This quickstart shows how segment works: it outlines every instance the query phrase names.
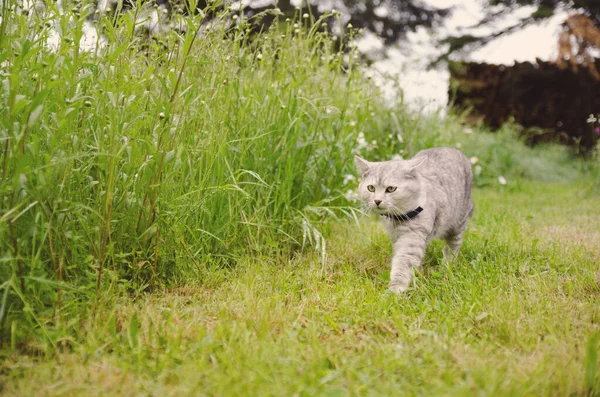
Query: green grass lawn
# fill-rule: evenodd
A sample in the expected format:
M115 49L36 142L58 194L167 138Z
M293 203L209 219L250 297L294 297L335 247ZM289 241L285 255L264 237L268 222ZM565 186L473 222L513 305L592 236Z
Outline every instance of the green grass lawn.
M441 263L441 244L433 243L411 290L400 298L385 293L391 247L380 225L371 219L332 225L324 263L316 252L301 253L292 258L245 257L233 269L205 269L197 283L147 294L125 294L102 303L94 319L79 320L79 334L64 338L65 351L54 356L7 354L0 378L5 395L337 395L597 395L600 391L597 350L600 325L600 201L583 183L548 183L517 180L501 187L474 190L476 209L459 259L450 264Z

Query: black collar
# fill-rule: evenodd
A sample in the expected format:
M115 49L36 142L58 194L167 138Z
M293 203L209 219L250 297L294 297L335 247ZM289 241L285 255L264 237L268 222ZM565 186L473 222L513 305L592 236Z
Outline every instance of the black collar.
M423 208L419 206L414 210L408 212L404 214L382 214L380 215L391 219L392 219L396 221L407 221L412 219L419 215L423 210Z

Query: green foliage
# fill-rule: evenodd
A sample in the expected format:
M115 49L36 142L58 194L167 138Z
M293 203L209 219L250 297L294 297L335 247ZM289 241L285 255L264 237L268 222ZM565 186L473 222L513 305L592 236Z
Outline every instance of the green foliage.
M202 27L204 13L185 19L186 33L171 32L153 41L135 35L135 11L99 19L98 25L108 43L92 52L80 49L84 34L85 17L51 8L40 14L4 13L0 50L1 85L0 92L0 340L16 345L33 340L45 353L69 345L83 315L97 316L97 307L122 294L136 295L147 289L199 280L209 283L213 267L230 267L251 256L279 257L310 246L318 250L321 263L325 261L326 239L332 228L324 219L356 216L357 206L344 197L354 186L345 176L354 173L353 152L374 160L411 155L423 148L442 145L461 145L469 156L477 156L484 171L476 178L479 185L495 184L498 177L538 176L526 162L532 153L508 134L463 134L459 118L408 114L403 105L387 105L368 79L362 78L351 49L336 50L332 37L318 30L322 20L312 22L298 15L257 36L251 34L252 21L244 20L228 28L225 10L209 26ZM568 173L571 167L554 161L557 157L552 151L538 166ZM134 349L139 327L138 318L130 319L127 344ZM107 320L114 339L120 326L114 317ZM56 27L62 34L56 47L48 44Z
M231 28L214 20L211 28L201 28L203 14L188 18L186 34L171 33L162 38L162 46L134 37L134 12L99 21L109 43L95 53L80 50L85 18L50 10L44 15L11 15L0 59L3 69L0 116L2 138L0 252L4 265L0 271L4 299L1 314L3 332L8 332L7 325L16 317L21 331L57 322L57 312L66 313L83 301L98 300L102 290L115 283L125 283L137 289L187 277L200 277L207 266L234 263L239 253L255 254L295 248L322 238L311 223L320 218L322 202L345 204L331 192L339 183L344 165L351 162L352 133L365 123L372 99L353 64L344 64L342 53L333 49L333 40L310 23L291 21L256 38L249 35L250 20ZM46 45L54 25L64 32L57 49ZM356 119L354 127L349 127L348 118Z
M600 393L600 377L598 374L598 351L600 347L598 342L599 338L598 332L589 337L587 345L586 357L585 358L585 380L589 395L594 395Z

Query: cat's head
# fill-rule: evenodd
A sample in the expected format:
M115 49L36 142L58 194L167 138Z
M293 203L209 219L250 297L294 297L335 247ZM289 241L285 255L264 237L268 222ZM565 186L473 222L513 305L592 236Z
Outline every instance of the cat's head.
M358 156L355 156L355 163L361 176L358 191L367 209L380 214L402 214L414 209L418 204L421 188L418 170L424 159L398 160L379 162L370 162Z

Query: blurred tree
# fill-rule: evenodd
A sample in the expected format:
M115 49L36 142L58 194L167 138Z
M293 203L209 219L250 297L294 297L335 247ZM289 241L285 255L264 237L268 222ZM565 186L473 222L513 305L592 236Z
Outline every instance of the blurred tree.
M498 9L492 8L489 14L474 27L485 26L513 11L518 7L529 6L536 6L533 12L528 16L518 21L513 25L505 29L486 35L477 36L468 34L464 35L448 36L441 41L441 44L448 44L448 50L437 59L434 64L447 60L450 55L455 52L461 50L472 50L489 42L498 37L514 31L519 30L539 20L548 18L553 16L556 10L561 9L570 9L578 12L587 17L594 23L596 27L600 27L600 0L571 0L567 1L561 0L487 0L490 6L505 6Z
M538 59L534 62L517 62L512 66L470 62L450 62L452 106L462 109L470 109L469 118L481 121L493 128L497 128L507 121L512 120L524 127L522 133L530 143L546 141L558 141L575 146L580 153L590 153L599 140L592 124L587 121L589 115L600 109L600 61L597 57L597 52L588 50L600 48L600 0L573 0L569 2L556 0L488 0L492 11L479 25L483 26L521 6L534 6L530 15L516 22L512 27L486 36L458 36L448 37L444 41L449 44L449 49L438 61L446 58L453 52L461 49L470 50L508 32L520 29L531 23L553 16L558 9L572 10L561 24L561 30L557 38L558 53L555 59L543 60Z
M303 14L309 12L317 19L324 13L334 8L340 12L340 22L345 26L349 23L356 29L363 28L373 32L382 37L386 44L394 43L406 33L419 26L432 27L450 13L448 9L442 9L429 6L418 0L342 0L326 2L318 0L308 0L308 2L302 0L300 10ZM277 6L285 15L290 16L297 11L291 0L275 0L270 2L260 1L246 1L243 10L244 14L250 16ZM205 9L211 1L199 0L197 9ZM170 3L169 7L181 0L156 0L157 4L164 3ZM268 16L262 19L263 24L270 24L274 18ZM336 21L332 19L327 21L328 25L335 30ZM224 5L234 3L231 1L225 1Z
M309 13L316 19L335 7L340 13L339 18L328 18L326 22L330 31L342 33L348 24L358 29L362 28L380 36L387 45L395 43L407 33L421 26L431 28L442 22L451 12L451 8L437 8L419 0L304 0L300 2L291 0L247 0L242 2L231 0L218 1L210 0L198 0L195 7L199 10L210 9L209 18L229 6L241 7L240 12L249 17L277 6L288 18L296 12ZM472 50L487 43L500 36L522 28L541 19L552 17L556 10L567 8L578 10L593 21L596 26L600 26L600 0L485 0L489 5L489 12L475 27L489 26L517 8L525 6L536 6L531 14L505 29L480 36L468 34L452 35L441 40L440 44L447 44L447 51L438 58L433 64L447 60L452 53L462 50ZM141 3L165 8L169 15L173 12L189 12L190 0L146 0ZM104 4L114 11L118 9L132 7L140 3L134 0L99 0L98 4ZM252 25L256 32L261 31L275 20L274 13L263 13L258 24ZM300 8L296 7L297 2L301 4ZM210 4L219 4L212 8Z
M560 0L489 0L491 5L505 5L510 9L516 7L527 5L532 5L537 6L537 10L532 15L533 18L539 19L548 17L553 15L554 11L558 8L564 8L565 6L569 8L581 10L586 16L593 20L596 25L600 26L600 1L596 0L572 0L568 1Z

